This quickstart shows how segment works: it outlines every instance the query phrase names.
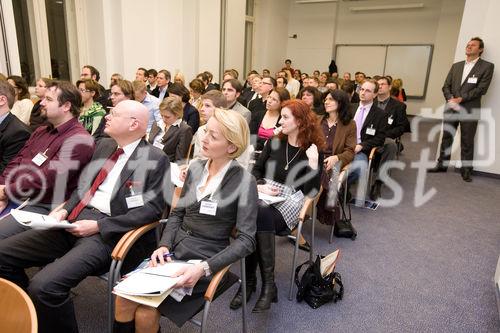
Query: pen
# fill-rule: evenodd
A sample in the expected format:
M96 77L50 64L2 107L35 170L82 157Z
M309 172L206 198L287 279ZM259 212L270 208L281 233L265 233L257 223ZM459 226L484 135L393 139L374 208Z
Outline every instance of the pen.
M171 257L175 256L174 255L174 253L167 253L163 254L163 256L164 259Z

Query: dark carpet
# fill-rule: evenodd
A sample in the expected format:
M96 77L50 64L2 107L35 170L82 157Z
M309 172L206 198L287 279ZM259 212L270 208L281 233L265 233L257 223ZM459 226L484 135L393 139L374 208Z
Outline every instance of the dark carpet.
M273 304L271 310L264 314L248 314L249 332L500 332L500 326L494 288L493 278L500 250L500 180L475 175L472 183L464 183L459 174L451 170L444 174L431 174L426 177L425 191L435 188L437 192L429 201L416 208L414 204L417 173L410 165L411 161L418 160L422 149L430 147L434 159L437 143L411 142L408 133L403 139L405 150L399 160L406 164L405 170L394 170L391 175L403 188L403 200L395 207L380 207L375 211L352 207L353 223L359 232L356 241L335 238L332 244L328 244L329 226L318 225L316 241L317 253L327 254L340 247L342 253L337 268L342 275L345 287L344 299L336 304L328 304L316 310L311 309L307 304L288 301L287 295L293 248L285 238L277 239L277 258L276 277L279 290L279 303ZM106 332L106 284L96 278L88 278L76 289L75 304L81 332ZM209 332L241 332L241 315L239 311L230 311L228 305L237 287L233 287L213 303L210 315ZM189 322L181 330L165 319L161 319L162 332L194 332L199 330ZM422 124L419 133L423 137L435 122ZM394 194L384 187L382 193L383 198L389 198ZM299 264L307 259L306 252L300 252ZM249 304L250 311L255 301L255 295ZM240 271L236 263L232 271ZM309 226L304 233L309 237Z

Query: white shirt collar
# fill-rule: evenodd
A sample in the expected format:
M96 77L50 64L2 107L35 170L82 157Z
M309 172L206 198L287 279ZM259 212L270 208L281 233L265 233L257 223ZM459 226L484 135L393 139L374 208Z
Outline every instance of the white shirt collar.
M213 194L220 185L233 160L228 161L226 165L214 176L210 181L208 185L207 184L201 193L200 188L206 183L209 173L208 167L212 160L208 160L205 165L203 171L200 183L196 186L196 195L198 201L210 194L212 198Z
M130 157L136 148L139 144L141 140L142 139L139 139L131 143L124 146L125 147L120 147L124 150L124 154L128 157L126 158L130 158Z

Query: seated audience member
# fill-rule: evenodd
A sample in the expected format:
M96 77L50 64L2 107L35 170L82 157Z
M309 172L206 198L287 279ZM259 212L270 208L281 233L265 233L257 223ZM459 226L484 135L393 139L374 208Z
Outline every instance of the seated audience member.
M270 77L271 73L270 75L270 70L268 69L263 69L262 73L262 77Z
M358 180L362 176L366 176L368 164L368 157L373 147L379 147L383 146L386 135L386 131L387 119L386 112L382 110L375 105L374 100L378 92L378 84L376 80L368 79L362 85L360 91L360 101L359 105L354 105L352 110L356 110L354 117L356 124L357 134L357 143L355 149L354 165L350 170L348 178L348 184L352 184Z
M66 219L76 227L69 229L47 230L30 230L0 241L0 277L9 279L25 289L34 303L38 318L39 332L79 332L70 290L75 287L88 276L102 274L108 271L111 261L111 253L115 245L126 232L159 219L165 207L164 193L162 193L163 177L170 177L168 159L162 152L141 139L145 135L148 119L148 109L136 101L125 101L118 104L107 117L106 133L112 138L100 140L90 165L81 176L83 180L62 208L56 209L49 214L57 220ZM140 239L127 256L134 266L155 248L155 234L151 232ZM33 266L38 267L45 266L29 280L24 270ZM141 197L140 205L132 204L126 199L131 197L131 192L134 197Z
M148 75L147 73L147 69L141 67L137 69L135 76L135 80L141 81L146 83Z
M148 69L147 90L150 95L155 88L156 88L157 84L156 82L158 73L155 69Z
M223 81L225 81L231 79L238 79L239 73L234 69L230 69L225 71L223 77Z
M248 90L251 90L252 81L255 76L259 75L259 73L255 70L251 70L247 75L244 84L243 88L242 95Z
M80 78L81 80L86 79L92 79L96 81L99 85L99 97L97 100L101 105L106 106L109 98L110 97L109 93L103 86L99 84L100 76L98 69L90 65L86 65L82 67L82 69Z
M302 73L301 76L301 80L304 84L304 80L307 78L309 78L309 75L306 73Z
M339 89L339 84L337 80L338 79L332 78L334 77L329 77L326 81L326 83L325 87L329 90L334 90Z
M285 61L285 65L282 69L283 71L286 70L291 71L289 72L293 75L295 71L294 70L291 66L292 62L290 59L286 59Z
M157 86L153 91L152 89L151 95L155 96L156 97L161 101L165 98L169 96L168 89L172 83L170 82L171 78L171 73L167 70L164 69L159 71L156 78L156 82Z
M0 214L9 204L12 208L27 199L31 200L24 210L39 213L46 214L55 206L67 200L72 191L76 188L80 172L90 160L94 151L94 142L89 134L78 121L80 113L81 97L79 92L74 85L65 81L55 81L47 90L45 98L41 101L50 126L41 126L34 132L16 156L9 163L0 176ZM8 215L0 224L0 239L4 239L28 229L15 221L12 217Z
M287 86L288 80L284 77L278 76L276 79L276 87L279 88L285 88L286 90L286 84Z
M269 94L266 101L266 109L252 113L252 118L250 124L250 133L256 137L255 150L260 151L262 150L266 141L274 136L278 125L281 117L282 103L290 99L290 95L287 89L281 88L274 88Z
M276 86L276 80L271 77L266 77L261 80L260 85L256 88L258 93L258 97L250 101L248 107L252 114L261 111L266 111L266 101L269 94Z
M297 96L297 99L301 99L303 101L308 105L309 105L312 111L319 116L324 116L324 106L322 102L321 94L317 88L311 86L307 86L302 89Z
M194 106L197 110L200 110L202 105L201 96L204 92L204 85L202 81L198 79L193 79L189 84L189 90L191 98L190 99L190 104Z
M262 77L259 75L253 75L253 77L251 81L251 87L250 91L247 91L245 95L241 98L240 99L240 103L246 107L248 108L250 102L255 99L259 98L259 93L258 91L262 81Z
M313 77L309 77L308 84L308 86L315 87L315 88L319 88L319 78L315 76L311 76Z
M318 90L322 93L323 93L329 88L326 88L327 79L331 77L329 73L327 72L322 72L319 77L319 85Z
M13 75L7 78L8 83L11 84L15 91L15 100L14 104L11 109L11 113L24 123L29 126L29 122L31 111L33 107L33 103L30 98L30 95L28 89L28 85L23 77Z
M35 88L35 94L39 99L34 105L31 111L29 122L31 130L33 131L37 128L41 126L48 125L48 123L45 115L42 111L41 102L45 96L47 88L51 84L52 80L47 78L41 78L37 80Z
M213 75L212 73L208 71L204 71L204 73L207 75L208 81L207 87L205 91L208 91L216 89L216 90L220 90L220 87L218 83L212 82L213 80ZM238 72L236 72L236 76L238 76Z
M222 88L222 92L226 99L227 103L226 105L220 106L232 110L233 110L242 115L248 123L250 123L251 117L251 112L238 101L238 99L242 90L242 85L238 80L234 79L230 79L223 82Z
M185 86L185 82L186 82L184 75L180 72L178 72L174 77L174 83L177 83L182 85Z
M157 98L149 94L147 90L146 84L143 81L137 80L132 83L134 91L134 99L144 105L145 105L148 110L149 114L149 118L148 122L147 133L149 133L154 123L159 123L163 120L160 114L159 105L161 101Z
M392 83L390 94L395 97L398 101L402 102L406 102L407 99L406 94L404 88L402 88L403 84L402 80L400 79L395 79Z
M180 99L182 103L183 109L183 115L182 119L192 128L192 133L196 133L198 129L200 123L200 119L198 110L193 106L189 102L190 98L190 94L188 89L185 86L175 83L169 87L168 91L169 95Z
M317 204L318 212L318 219L321 223L329 225L334 225L335 220L340 218L339 209L335 209L336 203L329 200L331 198L330 193L336 193L338 189L338 182L330 182L330 179L336 180L334 174L334 167L339 171L353 161L356 142L356 124L353 120L350 111L350 105L349 96L344 92L340 90L328 90L325 94L324 103L326 114L321 122L321 126L326 140L326 147L324 153L322 181L323 191Z
M395 159L397 153L398 147L395 140L400 137L406 132L410 132L410 126L406 112L406 105L390 95L391 81L388 77L383 76L378 79L379 88L377 98L375 102L376 106L387 113L387 123L385 143L379 154L378 165L382 166L385 162L390 161ZM375 182L370 191L370 198L375 201L380 195L381 188L383 183L377 176Z
M355 85L351 82L353 81L344 81L344 82L341 87L342 90L347 93L350 97L350 101L354 104L359 103L359 95L356 91L355 93Z
M258 191L269 195L280 195L280 190L271 183L266 183L266 179L274 181L302 192L304 196L315 196L320 188L320 178L322 166L322 154L317 152L323 150L324 144L324 138L320 127L308 105L299 100L291 100L283 103L280 123L282 130L280 136L267 142L252 171L259 184ZM276 206L266 204L259 199L257 218L256 251L246 258L246 281L247 301L256 288L256 269L258 264L261 272L262 284L261 294L252 312L263 312L269 309L272 302L278 302L278 292L274 279L275 257L275 234L286 235L298 225L298 217L303 201L294 203L291 199L286 202L291 205L286 209L289 213L283 216ZM231 302L230 308L235 309L240 308L242 301L242 293L241 287Z
M112 105L113 106L108 108L111 109L117 105L120 102L124 100L134 100L134 91L133 86L131 82L127 80L118 80L111 88L110 96L110 100ZM106 121L105 117L103 117L97 129L94 133L93 136L96 142L103 138L108 136L104 131Z
M295 69L293 76L297 81L301 82L302 80L301 75L302 77L302 73L300 69Z
M186 122L182 120L183 112L182 102L177 98L173 96L170 96L161 102L159 108L162 119L161 123L155 122L149 134L148 141L164 151L164 153L168 156L170 161L181 164L185 161L193 135L191 127Z
M202 81L204 85L204 91L206 92L212 90L216 90L216 87L213 85L209 85L210 82L208 81L210 80L208 74L207 74L204 72L200 73L199 73L196 78Z
M299 92L300 90L300 82L293 78L293 77L290 71L286 69L284 71L286 75L287 82L286 85L286 89L290 92L291 98L295 98Z
M360 91L361 86L366 79L367 79L365 73L359 71L355 73L355 82L354 80L355 88L355 92L359 94L359 89Z
M176 273L180 278L176 285L177 288L184 287L193 288L192 295L185 296L180 303L170 297L166 298L157 309L139 304L121 297L116 297L115 308L115 332L158 332L160 315L164 315L180 327L204 307L204 295L213 274L253 252L255 248L255 237L258 195L255 180L249 173L234 160L246 149L249 135L247 123L239 114L217 108L207 123L208 134L203 140L203 154L208 160L195 161L190 165L178 205L172 212L167 223L157 250L152 253L150 266L163 265L165 261L197 259L203 260ZM217 208L213 214L200 208L208 201L217 201ZM218 291L223 292L232 284L227 274ZM231 242L232 229L236 229L236 239ZM172 258L164 259L168 253L174 254Z
M82 101L82 106L80 112L79 120L82 124L89 134L93 135L98 128L101 121L106 114L106 112L101 103L94 101L99 98L99 87L98 83L94 80L90 79L77 80L76 85L81 95Z
M314 70L313 72L313 76L311 76L319 79L320 75L320 71L319 70Z
M12 158L13 159L22 148L30 136L31 132L29 127L23 123L15 116L10 113L10 110L14 103L15 97L15 90L10 84L4 81L0 81L0 175Z
M351 77L351 73L349 72L344 72L343 77L344 82L352 82Z

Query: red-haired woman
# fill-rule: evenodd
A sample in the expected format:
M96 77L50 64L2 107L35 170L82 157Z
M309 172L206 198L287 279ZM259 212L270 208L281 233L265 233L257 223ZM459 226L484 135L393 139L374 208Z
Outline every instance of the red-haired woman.
M256 269L259 264L262 280L262 287L260 296L252 312L262 312L268 310L272 302L277 302L278 293L274 278L275 256L275 235L286 235L298 225L298 216L304 200L299 191L305 196L314 196L319 191L323 157L318 151L322 151L325 145L324 135L314 114L305 102L296 99L287 101L282 104L280 124L282 129L280 135L267 141L252 171L258 182L258 192L274 196L291 195L295 200L287 200L282 203L269 205L260 199L257 217L257 251L246 258L247 301L256 287ZM240 289L229 306L234 309L241 307L242 294Z

